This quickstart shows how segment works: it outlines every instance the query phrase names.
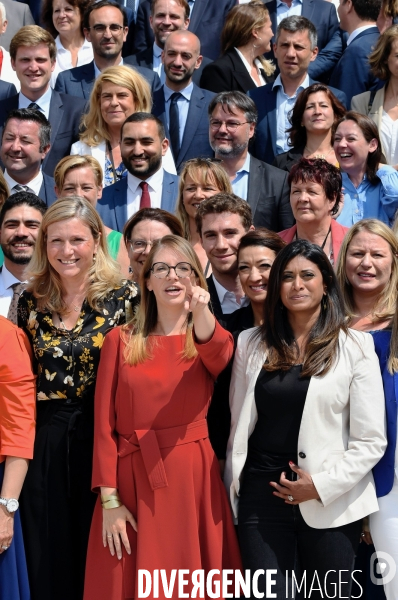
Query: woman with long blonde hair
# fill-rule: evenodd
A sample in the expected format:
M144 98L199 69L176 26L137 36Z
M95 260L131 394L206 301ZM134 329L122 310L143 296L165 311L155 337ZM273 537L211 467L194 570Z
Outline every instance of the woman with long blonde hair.
M27 274L28 286L20 299L18 309L18 325L26 332L33 350L37 380L37 424L34 454L23 490L22 515L32 598L43 600L82 598L86 554L90 524L96 496L90 492L93 439L94 391L100 354L106 331L125 322L138 300L136 285L122 281L118 264L110 258L101 219L91 204L81 197L64 197L58 199L45 213Z
M94 454L93 487L99 494L92 524L87 561L85 600L92 600L102 597L113 600L133 597L139 569L165 569L168 574L173 569L205 570L239 569L240 565L239 552L231 517L217 462L208 438L206 417L215 378L227 364L232 354L232 338L216 321L208 306L210 297L199 260L189 243L179 236L167 235L154 245L145 262L140 278L142 301L132 322L108 335L105 341L99 370L95 403L96 414Z

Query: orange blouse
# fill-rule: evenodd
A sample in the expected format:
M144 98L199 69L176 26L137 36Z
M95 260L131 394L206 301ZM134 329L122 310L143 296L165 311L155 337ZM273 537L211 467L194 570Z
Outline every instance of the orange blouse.
M35 432L35 377L32 371L32 364L31 360L32 352L27 336L7 319L0 315L0 464L8 456L31 459L33 455L33 448Z

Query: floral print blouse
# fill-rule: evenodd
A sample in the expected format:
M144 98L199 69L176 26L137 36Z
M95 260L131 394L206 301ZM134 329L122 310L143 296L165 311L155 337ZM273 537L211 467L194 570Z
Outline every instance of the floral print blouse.
M96 375L105 334L112 328L124 323L132 317L133 311L139 300L137 287L131 282L123 282L122 286L113 290L104 301L102 308L98 311L93 310L85 300L79 317L73 331L53 326L52 313L38 311L35 297L30 293L25 291L20 297L18 307L18 325L27 333L33 349L37 376L37 401L55 400L69 400L83 402L94 397Z

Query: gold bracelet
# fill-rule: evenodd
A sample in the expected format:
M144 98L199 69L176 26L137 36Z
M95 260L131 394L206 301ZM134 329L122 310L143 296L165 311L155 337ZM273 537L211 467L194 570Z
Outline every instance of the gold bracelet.
M101 502L106 502L110 500L120 500L120 499L118 494L114 494L108 495L101 494Z
M117 508L121 506L122 506L122 502L118 499L111 499L113 500L108 500L104 502L101 502L103 510L104 509L110 509Z

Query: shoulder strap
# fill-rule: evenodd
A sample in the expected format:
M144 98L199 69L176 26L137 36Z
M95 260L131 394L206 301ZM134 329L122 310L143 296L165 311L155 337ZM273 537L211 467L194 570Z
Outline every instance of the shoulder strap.
M371 90L369 99L368 106L367 114L369 114L371 111L374 100L377 90Z

